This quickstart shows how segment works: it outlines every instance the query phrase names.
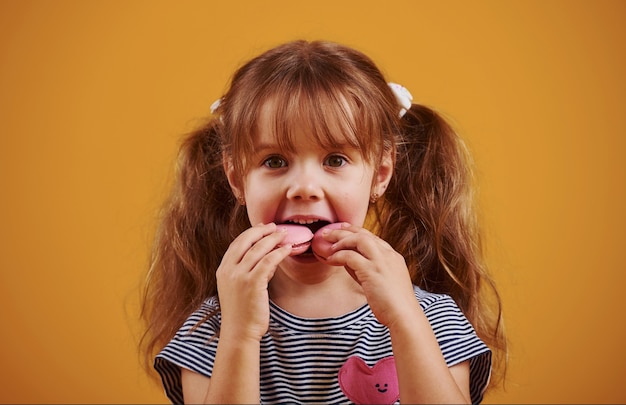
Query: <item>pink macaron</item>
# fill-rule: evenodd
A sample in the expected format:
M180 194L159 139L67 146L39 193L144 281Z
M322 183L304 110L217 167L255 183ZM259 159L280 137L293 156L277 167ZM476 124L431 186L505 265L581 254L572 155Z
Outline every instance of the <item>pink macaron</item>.
M293 249L289 256L295 256L306 252L309 248L314 235L312 231L308 227L294 224L280 224L277 228L286 230L287 234L280 246L291 245Z
M343 223L339 222L337 223L332 223L321 228L315 232L312 243L312 250L314 254L320 261L324 262L328 256L329 256L333 253L331 249L333 243L329 242L323 238L322 233L326 230L333 230L340 229Z

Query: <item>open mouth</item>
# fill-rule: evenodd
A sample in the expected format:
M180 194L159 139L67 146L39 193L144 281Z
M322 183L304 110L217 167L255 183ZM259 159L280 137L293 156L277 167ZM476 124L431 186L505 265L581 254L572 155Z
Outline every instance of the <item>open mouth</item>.
M284 223L289 224L304 226L310 229L312 233L316 234L315 233L316 231L329 224L330 222L322 220L317 220L311 223L303 223L292 221L288 221Z

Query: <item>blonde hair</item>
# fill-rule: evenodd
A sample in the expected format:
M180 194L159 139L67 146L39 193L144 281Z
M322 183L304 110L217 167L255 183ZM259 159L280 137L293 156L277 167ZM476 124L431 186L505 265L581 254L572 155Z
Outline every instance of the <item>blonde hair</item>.
M147 325L143 343L147 362L171 339L187 317L208 297L217 295L215 272L228 246L236 236L250 226L245 210L239 205L228 184L223 167L224 157L231 158L236 172L240 178L245 174L261 110L270 103L274 135L285 148L293 147L292 131L303 126L324 146L345 142L358 148L374 166L388 152L395 154L396 164L389 188L368 214L370 227L405 257L413 282L425 290L451 295L476 329L477 333L496 353L506 353L506 342L501 322L500 299L484 264L478 223L473 205L471 164L463 142L443 118L427 107L414 104L401 120L398 115L399 107L381 72L367 56L355 50L335 43L295 41L274 48L249 61L237 71L214 116L202 127L190 134L181 145L174 188L162 211L144 292L142 316ZM494 294L489 304L481 298L490 291Z

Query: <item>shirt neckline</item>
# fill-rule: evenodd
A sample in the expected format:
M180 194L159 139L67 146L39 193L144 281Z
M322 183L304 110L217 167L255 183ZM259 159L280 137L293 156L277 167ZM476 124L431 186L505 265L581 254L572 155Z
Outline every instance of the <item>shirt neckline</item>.
M270 329L274 328L291 331L297 333L332 334L342 332L367 319L374 316L367 303L356 309L348 312L346 314L335 317L313 318L306 318L295 315L278 306L277 304L270 300Z

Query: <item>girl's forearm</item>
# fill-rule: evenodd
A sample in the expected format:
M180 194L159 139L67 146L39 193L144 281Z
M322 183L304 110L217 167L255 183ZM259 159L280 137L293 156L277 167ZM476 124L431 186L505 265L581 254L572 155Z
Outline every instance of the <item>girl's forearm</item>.
M251 404L260 402L260 342L255 340L244 340L240 338L221 336L217 348L216 357L210 384L205 401L210 404L239 403Z
M461 388L452 375L444 359L429 322L419 306L413 312L412 316L389 327L397 372L400 392L400 402L405 403L432 403L470 403L469 386Z

